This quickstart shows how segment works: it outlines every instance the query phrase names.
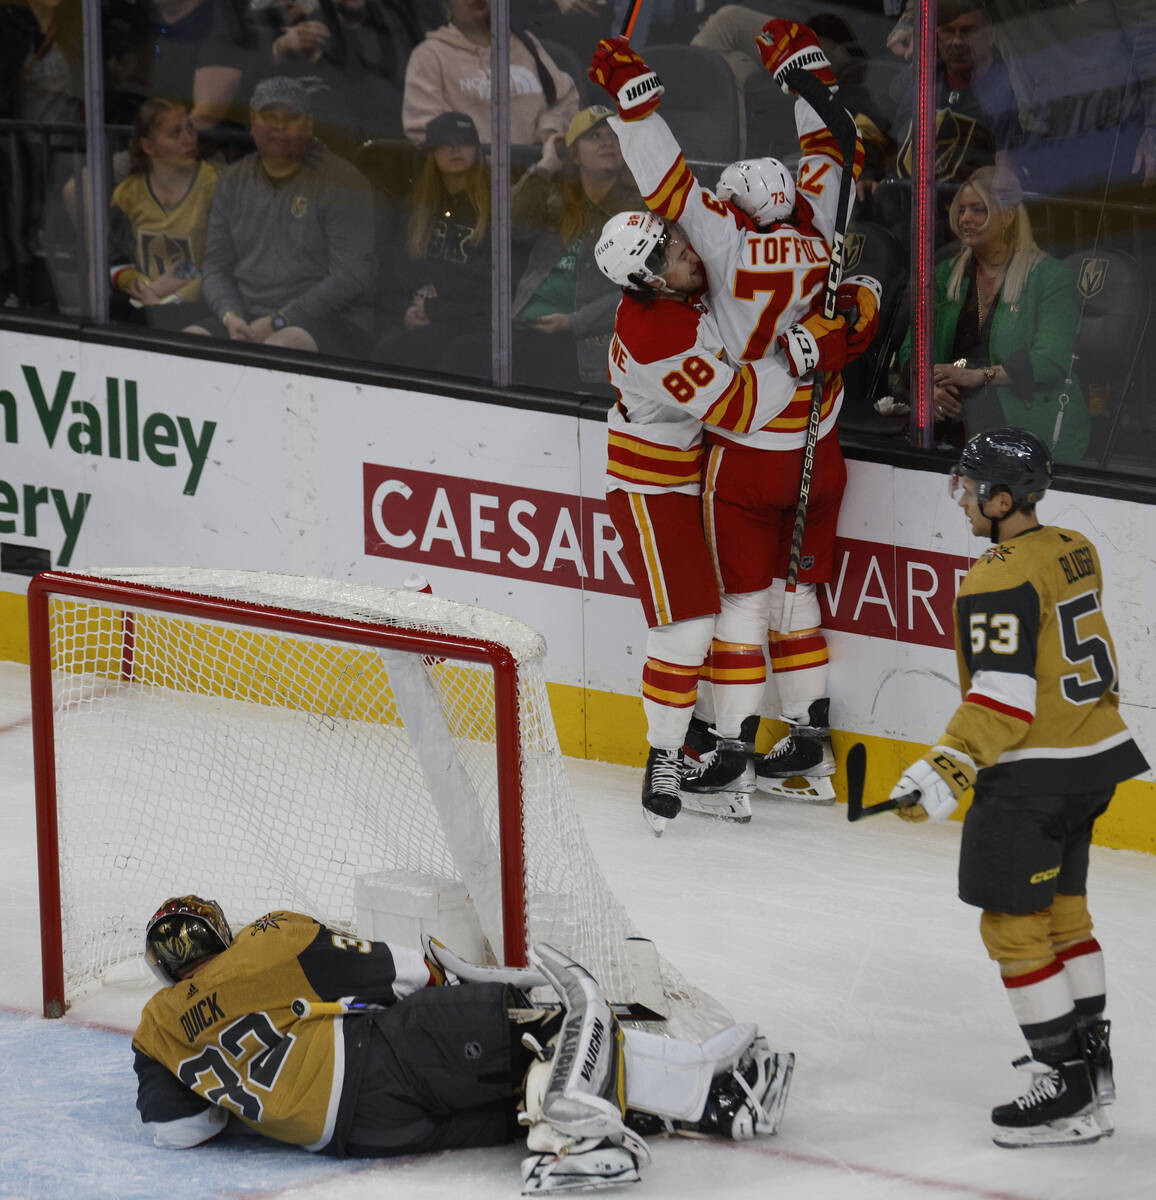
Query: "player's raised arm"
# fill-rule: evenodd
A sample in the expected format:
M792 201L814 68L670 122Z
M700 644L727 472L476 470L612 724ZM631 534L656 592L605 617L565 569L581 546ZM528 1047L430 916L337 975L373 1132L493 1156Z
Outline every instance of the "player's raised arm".
M679 222L706 265L709 274L717 270L748 224L744 216L718 199L710 190L702 187L690 169L675 136L657 111L663 89L658 77L623 37L601 40L591 62L589 77L607 91L618 106L618 116L609 119L619 138L623 155L649 208L666 219Z

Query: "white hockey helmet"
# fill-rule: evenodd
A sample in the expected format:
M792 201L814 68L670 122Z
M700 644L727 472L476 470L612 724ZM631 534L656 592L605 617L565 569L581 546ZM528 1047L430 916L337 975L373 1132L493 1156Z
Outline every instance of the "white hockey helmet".
M660 270L664 261L664 248L667 238L666 225L662 218L650 212L621 212L612 217L605 223L595 247L595 259L599 268L606 277L621 287L640 287L650 283L661 283Z
M752 217L760 227L788 217L795 207L795 181L785 165L777 158L766 157L738 161L726 167L720 175L716 191L719 199L731 202L742 211Z

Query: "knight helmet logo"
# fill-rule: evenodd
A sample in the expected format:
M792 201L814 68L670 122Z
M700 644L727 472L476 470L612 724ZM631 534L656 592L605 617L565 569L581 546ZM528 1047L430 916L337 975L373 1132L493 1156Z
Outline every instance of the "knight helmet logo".
M852 233L847 236L844 245L844 259L843 266L845 272L854 272L861 262L867 239L863 233Z
M1106 284L1109 264L1107 259L1096 257L1087 257L1081 262L1077 285L1078 294L1085 300L1090 300L1102 292Z

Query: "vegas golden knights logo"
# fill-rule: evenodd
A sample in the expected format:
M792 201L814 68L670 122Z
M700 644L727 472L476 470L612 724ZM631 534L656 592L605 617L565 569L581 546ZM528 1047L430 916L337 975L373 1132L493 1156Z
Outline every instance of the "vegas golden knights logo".
M866 242L866 236L861 233L848 234L844 244L844 261L843 265L844 273L849 273L855 271L861 263Z
M1086 300L1090 300L1102 292L1106 284L1109 264L1106 258L1089 257L1082 260L1078 278L1077 289L1080 296Z
M296 218L301 218L305 216L308 210L308 203L307 198L303 195L298 195L293 198L290 211L292 216Z

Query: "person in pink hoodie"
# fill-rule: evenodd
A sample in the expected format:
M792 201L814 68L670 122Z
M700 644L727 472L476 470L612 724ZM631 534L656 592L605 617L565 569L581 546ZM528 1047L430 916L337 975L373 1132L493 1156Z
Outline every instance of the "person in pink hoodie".
M438 114L452 110L471 116L483 144L492 142L490 66L491 18L489 0L447 0L448 23L432 31L412 52L407 67L404 90L403 123L406 138L422 144L427 124ZM556 65L534 36L527 32L512 32L510 44L510 136L512 144L540 144L553 134L564 134L580 105L576 82Z

